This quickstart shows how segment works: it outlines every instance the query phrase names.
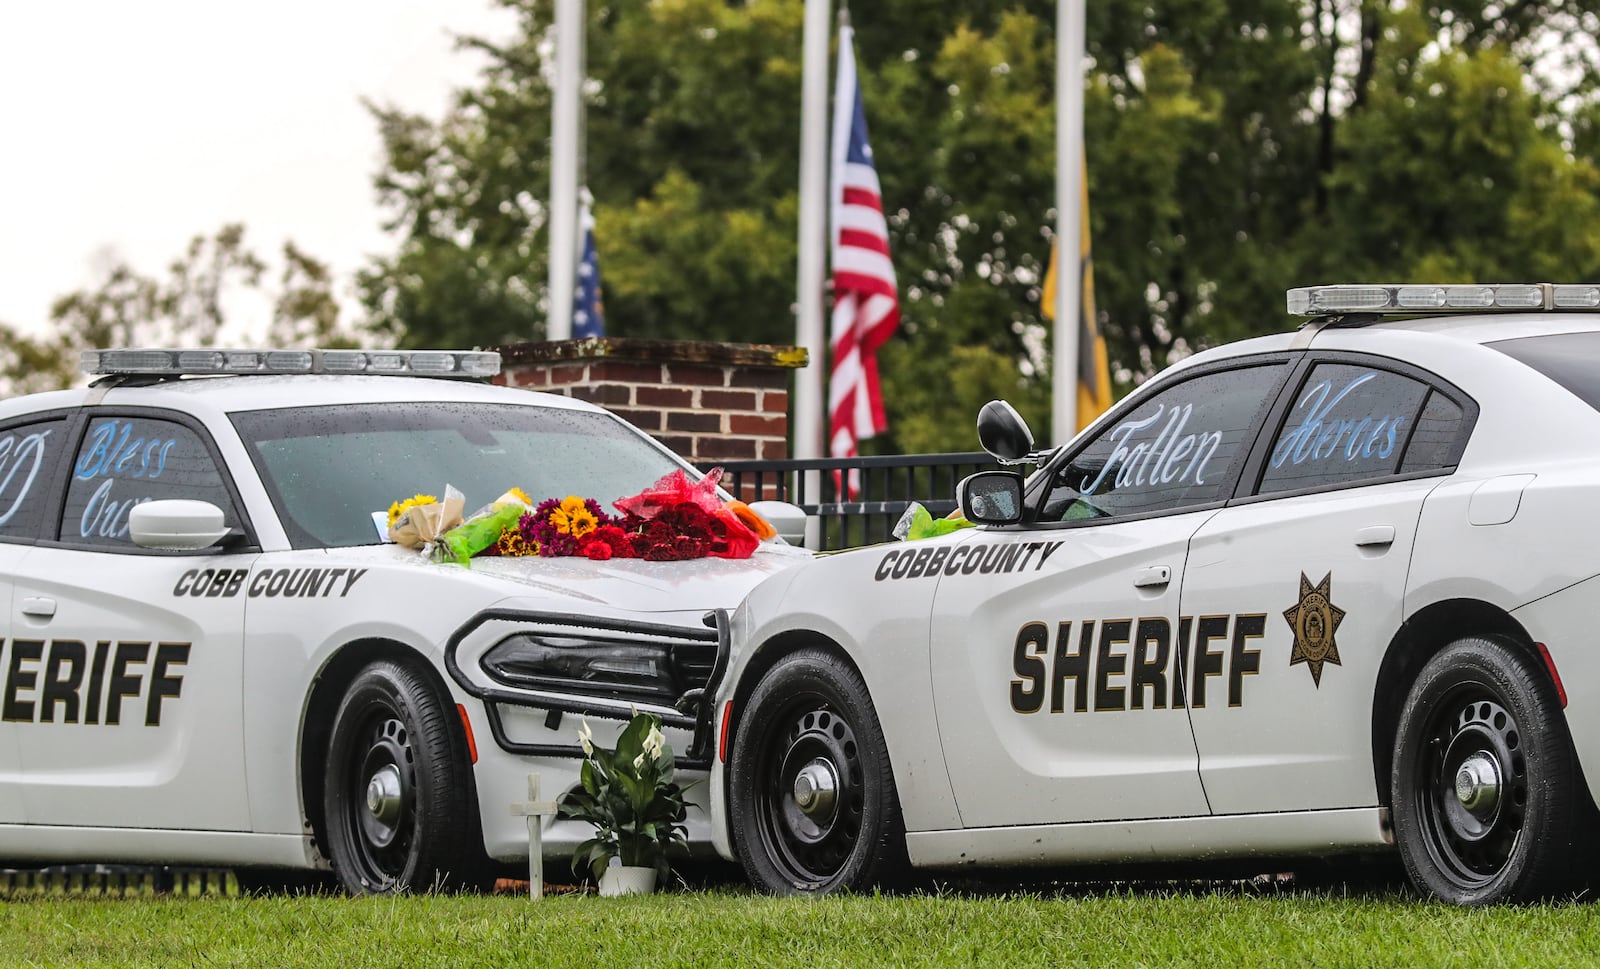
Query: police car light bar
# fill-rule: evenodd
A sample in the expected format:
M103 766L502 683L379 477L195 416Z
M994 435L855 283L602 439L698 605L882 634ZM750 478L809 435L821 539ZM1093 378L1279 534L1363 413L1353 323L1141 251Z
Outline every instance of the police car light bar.
M201 348L185 349L145 348L82 351L80 368L85 374L194 375L235 374L370 374L478 378L492 377L501 371L501 357L497 352L467 351L267 350Z
M1295 288L1287 291L1287 308L1291 315L1311 317L1345 313L1420 314L1458 310L1497 312L1541 310L1558 311L1594 310L1600 307L1600 285L1540 284L1453 285L1336 285Z

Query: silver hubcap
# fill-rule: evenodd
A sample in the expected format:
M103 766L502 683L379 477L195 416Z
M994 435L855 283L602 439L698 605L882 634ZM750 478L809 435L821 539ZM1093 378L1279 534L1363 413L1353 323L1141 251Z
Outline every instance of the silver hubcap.
M796 775L793 792L796 805L808 816L825 816L832 810L837 793L838 779L832 764L819 758L805 765Z
M1485 752L1476 752L1467 757L1458 769L1455 780L1455 794L1461 805L1473 814L1481 816L1485 812L1492 811L1499 801L1501 786L1500 768L1495 759Z
M402 806L400 774L397 767L391 764L382 767L370 778L366 792L366 800L369 811L377 820L386 825L393 825L399 818Z

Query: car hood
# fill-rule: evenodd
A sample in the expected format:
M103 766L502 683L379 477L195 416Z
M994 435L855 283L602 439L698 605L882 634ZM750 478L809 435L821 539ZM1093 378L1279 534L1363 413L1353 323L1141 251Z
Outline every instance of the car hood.
M594 561L579 557L473 558L470 569L473 575L507 584L506 595L535 595L578 600L640 612L666 612L735 607L759 581L812 558L807 550L766 542L750 559L735 560L708 558L674 562L656 562L633 559Z

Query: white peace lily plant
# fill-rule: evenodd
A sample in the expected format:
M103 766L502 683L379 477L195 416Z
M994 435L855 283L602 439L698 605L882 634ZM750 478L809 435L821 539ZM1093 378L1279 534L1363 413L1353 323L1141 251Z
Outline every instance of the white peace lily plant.
M588 721L580 721L579 738L585 757L581 769L581 790L570 793L560 806L560 816L589 821L596 829L595 836L578 845L571 862L576 873L586 865L598 880L613 859L623 866L654 867L658 881L665 881L670 873L667 851L674 845L686 845L686 805L683 788L674 781L674 755L655 715L636 713L620 734L613 752L596 744Z

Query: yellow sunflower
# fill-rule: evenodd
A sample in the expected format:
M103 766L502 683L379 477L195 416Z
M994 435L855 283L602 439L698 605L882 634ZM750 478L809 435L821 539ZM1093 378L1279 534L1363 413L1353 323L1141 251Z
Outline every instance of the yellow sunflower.
M598 525L597 517L586 507L585 499L576 496L569 496L562 500L561 505L550 513L550 522L559 532L580 539L594 530Z
M496 544L498 555L510 557L531 556L538 556L539 544L524 537L516 527L512 527L503 530Z
M425 505L435 504L439 500L433 495L417 494L411 498L391 504L388 513L388 525L393 526L397 519L407 511L414 507Z

